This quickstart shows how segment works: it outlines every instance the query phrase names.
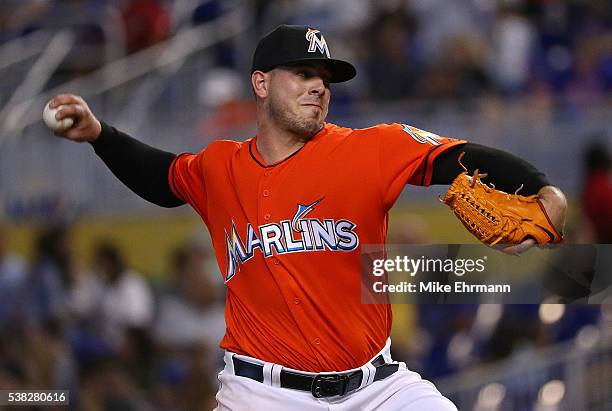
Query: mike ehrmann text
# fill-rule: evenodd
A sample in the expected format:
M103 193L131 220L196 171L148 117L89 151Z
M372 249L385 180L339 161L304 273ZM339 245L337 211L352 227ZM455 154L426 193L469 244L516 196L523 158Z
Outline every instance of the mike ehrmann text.
M431 293L447 293L451 292L460 293L511 293L511 285L507 284L469 284L465 282L457 282L453 284L445 284L438 282L421 282L415 283L403 281L396 284L385 284L382 282L373 282L373 288L374 292L379 293Z

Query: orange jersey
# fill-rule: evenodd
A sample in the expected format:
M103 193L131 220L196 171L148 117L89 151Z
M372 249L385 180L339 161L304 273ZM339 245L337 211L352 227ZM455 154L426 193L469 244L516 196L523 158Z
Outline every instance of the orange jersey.
M266 165L256 150L256 137L243 142L215 141L198 154L182 154L177 157L170 168L169 181L175 195L187 202L198 212L210 231L217 259L226 283L226 333L220 345L224 349L296 369L314 372L345 370L362 366L383 348L391 330L391 308L387 304L361 304L360 244L382 244L386 241L388 212L406 184L428 185L431 179L433 159L448 148L466 142L442 137L402 124L383 124L365 129L351 129L328 124L293 155L273 165Z

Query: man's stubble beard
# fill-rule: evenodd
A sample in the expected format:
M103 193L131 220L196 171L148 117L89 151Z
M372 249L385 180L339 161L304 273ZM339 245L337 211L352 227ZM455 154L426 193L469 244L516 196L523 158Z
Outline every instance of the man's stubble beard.
M271 119L278 127L295 135L304 141L307 141L315 135L323 126L323 122L313 118L300 117L292 113L281 104L278 99L273 98L269 100L268 111Z

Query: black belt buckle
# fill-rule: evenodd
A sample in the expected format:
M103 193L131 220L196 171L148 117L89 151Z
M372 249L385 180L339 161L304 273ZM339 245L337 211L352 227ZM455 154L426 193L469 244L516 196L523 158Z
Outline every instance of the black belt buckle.
M348 375L318 375L314 377L311 388L312 395L316 398L328 397L337 395L341 396L347 393L349 379Z

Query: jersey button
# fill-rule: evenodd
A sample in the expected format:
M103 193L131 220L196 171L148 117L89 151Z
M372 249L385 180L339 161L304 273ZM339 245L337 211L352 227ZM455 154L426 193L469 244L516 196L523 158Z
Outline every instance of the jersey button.
M272 261L274 265L279 265L280 263L280 261L279 260L275 258L276 259L272 259L274 260Z
M321 342L319 338L315 338L313 342L314 342L315 345L320 345L320 341Z
M269 194L269 190L266 189L265 191L264 189L262 193L264 197L268 197L270 193Z
M271 219L271 215L269 213L264 215L264 220L268 221L269 220Z
M263 175L265 176L263 177L267 177L271 174L270 173L269 171L265 171Z
M300 303L300 302L299 298L294 298L294 303L295 305L299 305Z

